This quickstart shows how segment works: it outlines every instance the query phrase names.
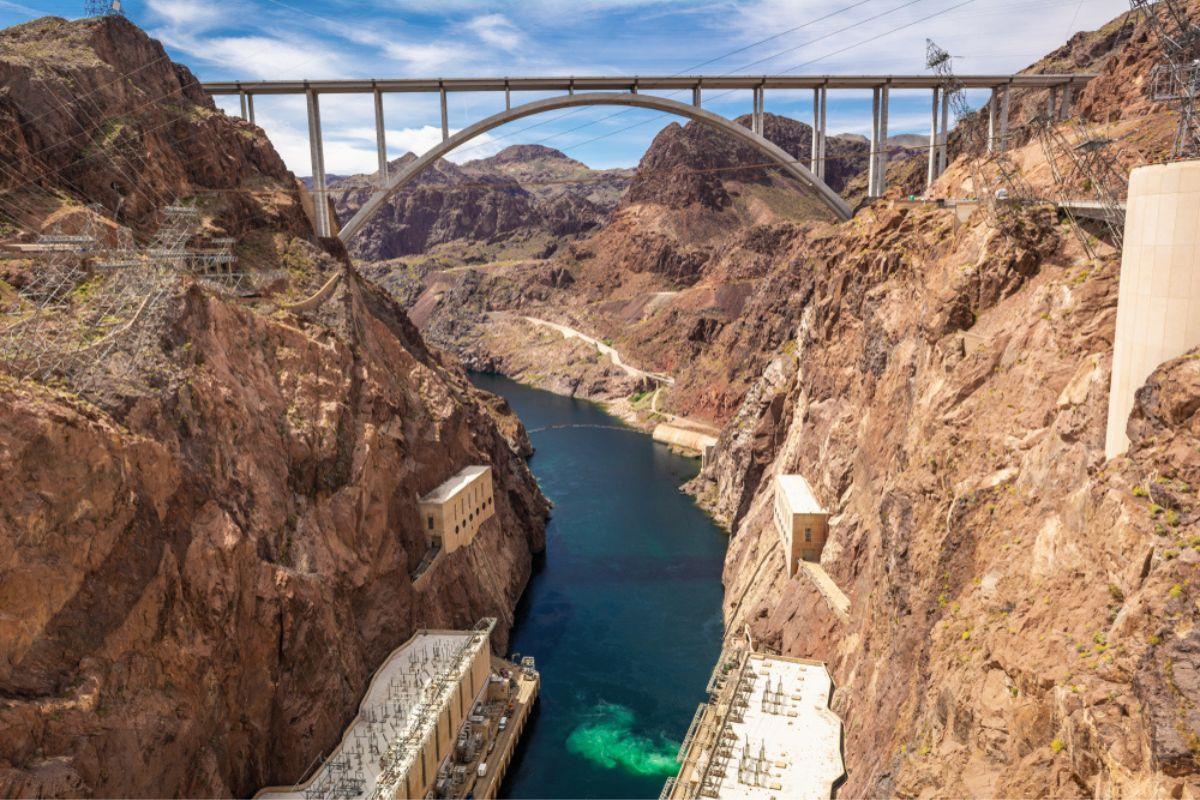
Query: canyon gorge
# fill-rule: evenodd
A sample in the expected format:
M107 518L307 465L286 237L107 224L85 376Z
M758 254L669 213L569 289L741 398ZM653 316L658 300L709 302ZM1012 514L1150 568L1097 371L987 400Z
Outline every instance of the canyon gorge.
M173 279L136 350L118 348L100 364L35 379L0 368L0 795L9 796L249 796L265 785L293 783L336 743L380 661L419 628L468 628L483 616L498 618L492 650L507 654L528 586L548 617L526 608L529 646L557 644L559 575L541 570L555 485L529 469L538 440L495 389L505 379L598 404L640 431L674 419L713 433L716 444L687 476L682 490L728 535L720 576L722 629L770 653L825 662L835 687L829 706L843 722L841 797L1198 797L1200 786L1200 350L1163 362L1136 392L1126 453L1104 455L1122 253L1100 226L1073 220L1052 202L958 202L992 179L972 144L985 120L966 118L950 133L950 165L926 193L927 148L910 135L887 140L887 193L868 198L869 143L850 134L828 137L825 180L856 212L841 222L806 188L721 132L694 121L663 126L635 168L595 169L545 144L515 144L483 158L439 162L397 193L351 243L315 235L312 182L292 175L261 128L220 111L189 70L128 20L106 17L74 21L46 18L0 31L0 135L11 141L1 152L0 302L11 305L38 280L32 233L87 234L111 250L125 239L153 239L162 206L192 197L207 240L228 240L253 289L223 292L211 279ZM1127 13L1034 62L1026 73L1095 73L1072 103L1080 124L1107 140L1121 171L1167 158L1177 115L1145 95L1157 53L1146 21ZM413 577L428 549L417 500L466 464L492 465L497 510L469 547L447 554L419 589ZM820 565L849 602L842 612L807 572L790 575L772 519L775 476L803 474L831 518ZM1040 198L1061 181L1031 125L1048 92L1014 94L1010 159ZM381 184L378 174L330 178L330 212L344 225ZM800 161L813 149L809 124L767 112L762 135ZM107 278L95 268L71 290L66 313L80 315ZM617 422L574 406L542 420L603 428ZM695 544L697 571L718 553L707 538ZM653 582L632 564L608 581ZM594 565L569 576L582 585L604 571Z

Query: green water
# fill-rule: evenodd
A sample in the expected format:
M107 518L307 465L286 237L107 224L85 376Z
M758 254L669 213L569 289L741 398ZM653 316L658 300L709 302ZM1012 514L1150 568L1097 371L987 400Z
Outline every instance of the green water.
M512 650L536 657L543 681L540 701L502 788L502 798L654 798L677 767L675 756L719 651L722 634L720 577L727 537L677 488L697 472L698 461L679 457L590 404L528 388L496 376L474 375L476 385L506 397L525 424L537 451L529 464L555 507L547 535L547 552L517 610Z

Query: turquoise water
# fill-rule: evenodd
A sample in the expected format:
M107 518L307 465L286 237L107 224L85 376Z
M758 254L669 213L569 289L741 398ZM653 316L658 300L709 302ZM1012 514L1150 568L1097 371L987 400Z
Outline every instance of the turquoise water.
M656 798L667 776L676 774L675 755L718 655L722 636L720 576L727 538L677 487L697 473L698 461L674 455L645 435L628 429L593 405L528 388L496 376L474 375L475 385L506 397L526 425L536 452L529 464L555 507L547 535L547 550L517 610L512 651L535 656L542 675L541 700L500 792L503 798Z

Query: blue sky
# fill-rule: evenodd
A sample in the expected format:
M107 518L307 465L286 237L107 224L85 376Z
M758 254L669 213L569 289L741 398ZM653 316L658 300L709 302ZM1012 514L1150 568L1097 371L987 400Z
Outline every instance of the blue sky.
M1014 72L1061 44L1074 32L1096 28L1128 7L1127 0L649 0L530 0L508 3L473 0L329 0L320 4L295 0L125 0L126 15L164 43L174 59L189 66L201 79L444 77L487 75L692 74L703 61L706 74L763 74L910 73L923 71L924 39L928 35L956 56L955 69L962 74ZM510 144L536 142L556 147L594 167L632 166L668 119L650 111L595 108L560 112L514 123L461 148L451 159L461 161L488 155ZM344 174L375 169L374 120L370 96L323 96L322 111L327 172ZM390 157L429 148L441 138L437 96L389 95L384 99ZM297 175L311 174L302 98L258 97L255 117ZM869 92L830 92L829 132L867 133L869 126ZM889 131L927 133L929 112L927 92L893 92ZM0 0L0 25L17 24L39 15L82 16L83 1ZM450 94L450 128L454 131L503 108L502 95ZM766 110L808 121L811 116L811 92L767 92ZM706 108L731 116L751 111L749 91L706 96ZM218 102L236 114L236 97ZM546 95L514 94L514 103Z

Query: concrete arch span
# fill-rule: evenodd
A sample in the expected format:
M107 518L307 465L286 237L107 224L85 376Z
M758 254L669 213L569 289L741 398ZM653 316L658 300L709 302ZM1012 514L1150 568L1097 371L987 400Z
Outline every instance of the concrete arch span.
M559 96L531 102L503 111L469 126L443 141L391 177L385 187L374 193L342 228L338 238L347 243L383 205L389 197L442 157L478 136L512 121L550 111L581 106L624 106L650 109L682 116L722 131L752 148L792 177L811 188L838 219L845 220L852 216L852 211L837 193L778 146L737 123L699 107L662 97L631 93L600 92Z

